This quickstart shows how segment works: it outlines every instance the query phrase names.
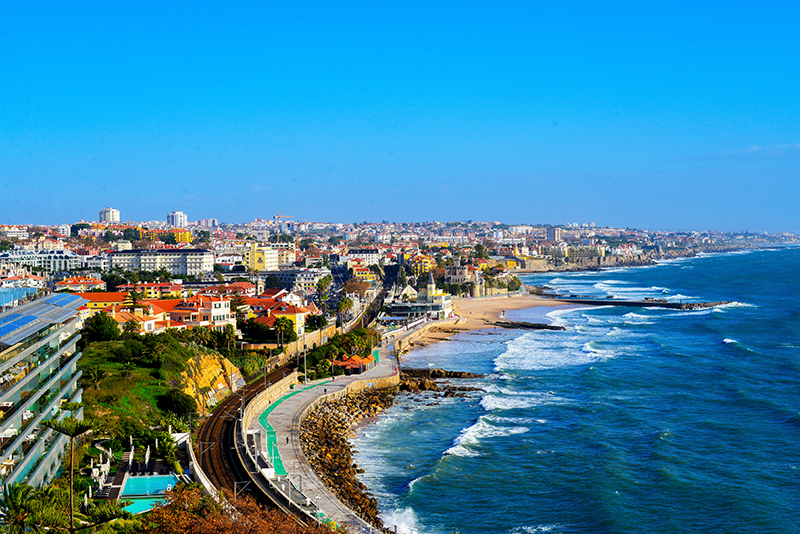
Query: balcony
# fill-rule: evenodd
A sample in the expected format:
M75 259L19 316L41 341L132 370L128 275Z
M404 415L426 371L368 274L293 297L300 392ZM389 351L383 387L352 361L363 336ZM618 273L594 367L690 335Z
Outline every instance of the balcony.
M49 405L43 410L31 410L32 406L41 400L43 391L49 396L51 391L57 387L58 392L63 391L68 384L76 382L82 374L81 370L71 374L63 371L76 364L82 353L78 353L68 360L61 363L58 369L51 373L46 380L40 380L35 390L25 397L6 413L3 422L0 426L0 436L8 434L10 429L14 428L14 419L16 414L22 414L23 418L19 422L18 436L14 443L23 438L21 430L30 427L35 427L42 419L42 415L47 413L61 395L56 393L53 400L47 399ZM6 442L1 445L3 455L7 451ZM70 377L65 385L61 382L68 376ZM32 412L31 416L25 417L26 412ZM11 435L0 440L10 440Z
M53 325L31 336L27 339L9 349L4 353L0 354L0 367L14 358L19 356L20 358L24 357L26 352L30 353L55 340L58 335L65 329L70 328L74 329L81 318L76 318L63 325ZM78 332L74 332L70 339L79 335Z
M32 485L37 486L44 483L45 468L54 461L54 456L62 452L69 438L49 429L44 429L37 437L35 441L30 442L23 451L22 455L4 481L7 484L16 481L27 482ZM80 399L82 390L78 389L72 394L69 400L74 402ZM62 420L67 414L62 412L57 419ZM83 408L77 414L78 418L82 418ZM3 463L7 465L10 463L7 458Z
M20 367L16 372L6 373L0 378L3 382L1 387L0 397L9 398L21 390L25 386L29 386L31 391L39 388L32 385L34 381L32 375L36 370L53 364L56 359L64 360L64 353L76 350L75 349L79 333L72 336L60 344L58 349L50 353L46 359L30 364L24 368ZM49 373L51 375L61 369L66 365L66 361L60 361L58 369L55 369ZM8 418L9 414L16 410L12 409L5 412L4 420ZM16 366L26 362L19 361ZM43 383L40 376L39 384ZM67 361L73 357L66 357Z

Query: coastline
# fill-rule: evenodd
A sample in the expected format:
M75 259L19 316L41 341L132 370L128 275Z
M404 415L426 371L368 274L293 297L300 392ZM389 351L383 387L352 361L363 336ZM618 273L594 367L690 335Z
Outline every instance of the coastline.
M457 319L454 324L441 324L431 323L408 344L408 350L425 347L435 343L449 340L455 335L463 332L488 329L492 328L495 322L503 319L504 311L517 310L539 307L554 308L570 304L554 299L524 294L509 296L505 295L479 298L453 298L453 306Z

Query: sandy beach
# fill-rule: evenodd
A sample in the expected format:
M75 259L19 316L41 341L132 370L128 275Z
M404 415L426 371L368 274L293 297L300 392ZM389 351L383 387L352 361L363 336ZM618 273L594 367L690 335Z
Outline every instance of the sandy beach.
M518 295L511 297L505 296L489 297L476 299L468 298L453 298L453 308L457 318L452 323L432 325L415 337L409 344L411 349L427 346L436 342L447 340L457 333L474 330L491 328L495 321L501 320L502 311L524 309L540 306L549 307L563 306L564 303L550 299L546 299L533 295Z

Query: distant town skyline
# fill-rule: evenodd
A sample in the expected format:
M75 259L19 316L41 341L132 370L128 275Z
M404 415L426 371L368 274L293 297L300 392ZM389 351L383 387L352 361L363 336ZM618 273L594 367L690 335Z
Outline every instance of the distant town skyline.
M790 3L763 5L715 2L660 5L579 2L567 4L414 2L388 6L369 3L218 6L212 3L108 5L9 4L0 8L0 53L5 73L0 79L0 175L5 201L0 224L29 223L55 224L89 220L107 205L119 210L123 220L165 220L166 214L180 209L192 220L246 221L280 211L304 220L340 222L362 221L501 220L510 224L584 222L659 230L800 231L796 208L800 200L800 81L796 54L800 41L796 28L800 7Z

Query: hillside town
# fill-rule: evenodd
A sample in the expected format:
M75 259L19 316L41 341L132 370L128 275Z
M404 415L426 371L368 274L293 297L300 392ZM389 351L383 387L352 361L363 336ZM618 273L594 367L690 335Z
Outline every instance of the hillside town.
M596 270L610 267L647 265L659 260L763 246L778 246L795 241L797 235L702 232L669 232L600 227L593 224L535 225L494 222L352 223L300 222L285 214L235 225L208 218L192 221L181 211L170 212L164 221L122 222L118 209L100 209L98 220L56 225L0 225L0 384L0 438L2 449L0 476L4 489L18 483L42 487L63 473L64 452L72 441L50 421L57 413L70 420L103 420L104 426L93 431L106 438L81 453L90 462L75 473L99 496L115 503L124 498L119 481L135 472L190 473L193 465L181 448L198 428L196 418L209 416L221 402L263 375L265 386L271 372L291 368L294 380L303 382L361 373L378 363L372 348L381 337L425 321L452 318L454 298L472 299L537 291L519 281L520 274L553 271Z

